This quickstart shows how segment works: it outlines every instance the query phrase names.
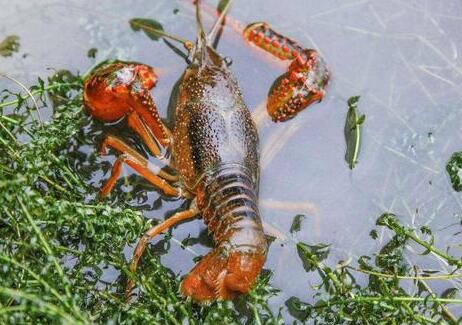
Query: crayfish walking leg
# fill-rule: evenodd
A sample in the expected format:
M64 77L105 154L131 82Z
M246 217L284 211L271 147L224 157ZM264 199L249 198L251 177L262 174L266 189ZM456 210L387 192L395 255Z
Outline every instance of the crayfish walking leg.
M151 163L121 140L113 136L108 136L102 141L100 152L104 153L106 147L109 146L122 153L115 162L113 166L110 178L106 181L105 185L101 188L100 195L101 197L105 197L110 193L122 171L122 162L127 164L152 184L161 190L165 194L171 196L180 196L180 190L177 188L170 185L169 181L176 181L177 177L166 172Z
M84 101L87 111L95 118L107 122L113 122L127 116L129 126L138 134L154 156L168 165L168 161L165 157L171 142L171 134L167 127L162 123L153 99L148 91L157 83L157 78L152 68L145 65L119 61L102 67L88 77L84 83ZM120 139L114 136L107 136L101 144L100 154L104 154L107 147L117 150L122 154L114 164L111 176L101 190L101 197L108 196L120 175L122 163L126 163L166 194L172 196L180 196L180 190L167 183L177 181L177 177L164 171L159 167L149 163L145 158Z
M168 219L157 225L148 230L143 236L138 243L136 247L130 267L130 272L135 273L140 259L145 249L148 242L156 236L178 223L195 217L198 215L199 211L193 201L192 207L185 211L178 212L174 215ZM129 302L132 289L134 284L133 280L129 278L126 289L126 302Z

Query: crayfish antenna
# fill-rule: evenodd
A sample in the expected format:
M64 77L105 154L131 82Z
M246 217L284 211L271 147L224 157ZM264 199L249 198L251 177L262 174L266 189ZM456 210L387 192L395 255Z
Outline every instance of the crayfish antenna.
M220 30L221 30L222 24L224 24L224 20L229 9L231 5L232 0L229 0L226 4L224 8L222 10L219 17L218 17L210 31L207 36L207 40L209 44L217 44L216 39Z
M197 40L199 44L199 48L202 46L207 44L206 41L206 36L205 31L202 20L200 9L200 0L195 0L196 16L197 36Z

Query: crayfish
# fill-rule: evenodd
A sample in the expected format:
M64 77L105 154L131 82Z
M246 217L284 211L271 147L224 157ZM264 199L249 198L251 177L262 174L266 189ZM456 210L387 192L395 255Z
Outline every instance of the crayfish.
M150 92L157 82L157 76L152 68L144 64L120 61L103 66L92 73L84 82L84 102L88 113L95 118L107 122L113 122L125 117L129 125L139 136L153 155L167 166L168 170L156 166L116 136L110 135L103 139L100 149L102 155L108 147L120 153L113 166L111 175L102 188L100 194L103 198L110 193L121 173L123 163L127 164L166 195L190 200L189 208L176 214L147 231L140 240L135 250L130 269L134 273L149 240L181 221L201 215L215 241L215 248L199 261L181 283L181 293L201 304L219 299L231 299L250 290L261 271L267 254L267 242L263 229L258 206L259 166L259 143L257 130L250 113L243 99L238 84L227 63L216 51L211 44L229 6L222 11L210 33L206 35L202 23L198 0L196 2L197 40L191 50L189 64L180 78L176 95L173 99L175 113L171 131L160 119L157 108ZM268 104L269 113L274 120L280 121L290 118L313 101L321 99L328 76L324 64L314 50L303 50L294 42L289 42L273 32L266 24L251 25L245 31L245 37L250 41L284 59L294 59L288 71L270 93ZM276 45L272 40L270 46L263 45L271 35L279 37L278 42L280 50L275 51ZM129 279L126 294L129 299L134 282Z

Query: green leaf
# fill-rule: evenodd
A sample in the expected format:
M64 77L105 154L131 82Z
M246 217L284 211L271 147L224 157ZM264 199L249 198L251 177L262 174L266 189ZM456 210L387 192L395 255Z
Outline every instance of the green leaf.
M365 120L365 115L360 115L356 108L359 100L360 96L353 96L348 101L348 106L349 106L346 119L344 131L346 142L346 148L345 159L348 164L350 169L354 168L357 162L360 150L361 138L361 126Z
M87 57L91 58L95 58L98 50L96 49L98 48L92 48L90 49L89 49L87 53Z
M353 107L356 108L357 106L357 104L360 98L360 96L353 96L349 98L347 102L349 107Z
M386 212L388 213L386 213L382 214L376 221L376 225L383 226L390 228L392 228L398 225L399 225L398 220L395 214Z
M423 234L432 235L432 231L431 228L430 228L426 225L425 225L420 228L420 229Z
M219 14L221 14L228 4L230 0L220 0L219 4L218 2L217 10Z
M451 157L446 166L446 170L450 178L450 180L452 184L453 189L458 192L462 191L462 185L459 173L462 167L462 151L458 152L454 152Z
M383 270L390 273L395 274L402 275L406 274L408 269L408 265L403 255L404 247L406 243L406 239L400 236L395 235L382 247L376 256L375 264Z
M310 245L300 242L297 245L297 252L299 256L302 261L304 269L308 272L310 272L314 270L318 267L320 262L326 259L330 251L329 246L331 245L321 243L313 245Z
M305 215L303 215L299 214L294 217L292 224L290 228L290 233L299 232L301 229L301 225L302 221L306 218Z
M164 30L161 24L157 21L152 19L140 18L134 18L129 21L130 25L130 26L134 31L138 31L142 30L149 38L156 41L160 39L163 35L163 30Z
M298 320L302 322L303 322L307 321L311 314L312 306L309 304L301 301L299 298L293 296L286 300L285 304L287 307L289 314Z
M19 48L20 48L19 37L15 35L8 35L0 44L0 54L1 56L6 57L12 56L14 52L18 52Z
M425 269L421 271L423 272L422 273L429 275L438 273L441 271L435 270Z
M453 287L454 288L449 288L444 291L441 295L441 298L449 299L453 299L456 298L458 291L458 289Z
M53 91L48 92L48 95L52 102L54 108L62 104L65 104L70 93L72 89L65 87L59 87L59 84L66 84L70 83L77 82L78 77L74 75L71 71L63 69L56 71L53 75L48 78L48 82L57 86ZM39 81L39 85L43 90L44 84Z
M424 225L426 226L422 226L420 229L422 233L423 234L427 235L431 238L429 239L431 240L427 241L429 245L433 245L434 243L434 234L433 236L432 231L428 226ZM426 251L421 254L422 255L426 255L430 253L430 250L427 249Z
M369 234L371 238L375 240L376 239L378 238L378 234L377 230L373 229L375 230L371 230Z

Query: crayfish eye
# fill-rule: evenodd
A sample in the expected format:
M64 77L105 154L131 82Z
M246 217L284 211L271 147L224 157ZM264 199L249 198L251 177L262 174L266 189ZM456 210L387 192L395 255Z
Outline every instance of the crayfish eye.
M118 62L108 64L97 69L84 81L84 102L87 112L94 118L107 122L111 122L119 120L127 114L132 105L133 93L139 93L140 91L152 89L157 81L157 77L151 67L145 65L129 62L118 61Z

